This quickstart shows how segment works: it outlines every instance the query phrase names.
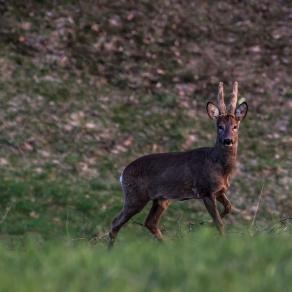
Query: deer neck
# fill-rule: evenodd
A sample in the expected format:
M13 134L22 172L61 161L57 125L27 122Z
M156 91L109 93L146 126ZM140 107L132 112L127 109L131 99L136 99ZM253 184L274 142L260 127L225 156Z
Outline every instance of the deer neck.
M237 148L238 144L237 142L231 147L226 147L219 143L218 139L215 145L213 148L212 155L214 160L221 165L225 174L230 174L234 169L236 164L237 154Z

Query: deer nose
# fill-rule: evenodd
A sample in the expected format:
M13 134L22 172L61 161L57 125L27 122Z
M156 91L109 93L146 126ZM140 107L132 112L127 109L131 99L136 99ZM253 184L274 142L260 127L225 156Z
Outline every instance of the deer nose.
M227 146L231 146L233 143L232 139L227 138L225 139L224 140L224 145Z

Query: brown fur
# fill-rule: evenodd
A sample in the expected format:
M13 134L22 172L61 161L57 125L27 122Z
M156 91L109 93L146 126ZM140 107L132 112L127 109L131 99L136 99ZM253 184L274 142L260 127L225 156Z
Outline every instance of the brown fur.
M240 105L235 115L229 114L219 114L215 105L207 103L207 111L210 117L216 119L217 133L217 139L214 147L206 148L200 148L185 152L152 154L141 157L129 164L122 173L122 188L125 196L123 209L119 215L113 220L110 235L110 243L113 243L120 229L129 219L142 210L149 201L153 201L152 207L145 221L145 225L158 239L162 240L162 234L158 226L161 217L170 204L170 200L202 199L205 205L220 233L224 234L224 227L222 218L231 211L231 204L225 194L229 187L230 176L235 168L237 154L238 138L238 128L241 120L245 117L247 110L247 104ZM217 201L224 205L224 210L220 216L217 206ZM225 144L230 142L230 146Z

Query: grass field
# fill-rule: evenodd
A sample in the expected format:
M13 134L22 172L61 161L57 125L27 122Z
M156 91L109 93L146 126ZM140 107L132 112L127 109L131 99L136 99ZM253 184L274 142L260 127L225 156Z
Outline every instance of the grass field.
M232 216L235 224L227 224L227 236L220 237L203 208L198 201L179 203L172 205L164 216L162 224L166 239L164 243L156 242L148 231L137 223L142 223L148 208L136 217L122 230L115 246L111 251L107 251L107 232L111 220L121 207L121 194L117 184L106 184L98 183L94 180L85 184L82 180L74 184L61 181L48 182L47 178L29 176L25 181L1 180L1 195L2 203L9 207L1 214L0 259L0 291L7 291L174 291L280 291L287 290L291 286L292 258L290 220L282 221L268 221L261 218L252 225L252 220L236 219L238 215ZM88 241L95 231L98 235L97 241Z
M291 55L290 32L291 8L289 3L268 1L244 3L225 1L209 4L205 1L198 1L192 9L182 1L116 1L37 0L33 1L0 1L0 291L262 291L286 291L291 287L292 257L291 241L292 195L292 118ZM141 227L149 207L132 219L121 232L114 250L108 252L105 239L112 219L121 210L123 198L118 179L123 168L132 160L144 154L171 151L181 151L214 144L215 138L214 123L209 120L205 111L206 101L215 101L218 82L224 80L227 96L235 79L239 81L239 100L249 103L249 113L241 126L237 171L227 195L239 212L226 217L227 236L222 238L218 236L203 205L197 200L172 204L162 219L162 229L167 238L165 244L158 244L145 228ZM88 241L96 233L98 238L95 245Z
M230 235L225 238L220 238L209 230L204 228L199 231L184 235L183 237L170 240L163 244L137 237L125 236L116 246L113 250L109 251L101 244L92 247L85 243L67 241L53 242L41 244L36 241L29 241L15 250L2 245L0 247L0 291L134 291L233 291L288 291L292 284L291 276L292 264L291 235L264 234L253 237L246 235Z

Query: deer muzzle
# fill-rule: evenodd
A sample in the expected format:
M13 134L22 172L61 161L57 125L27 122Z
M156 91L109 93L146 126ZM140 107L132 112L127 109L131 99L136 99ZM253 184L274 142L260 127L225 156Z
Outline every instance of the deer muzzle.
M229 138L225 138L223 142L224 146L229 147L233 145L233 140Z

